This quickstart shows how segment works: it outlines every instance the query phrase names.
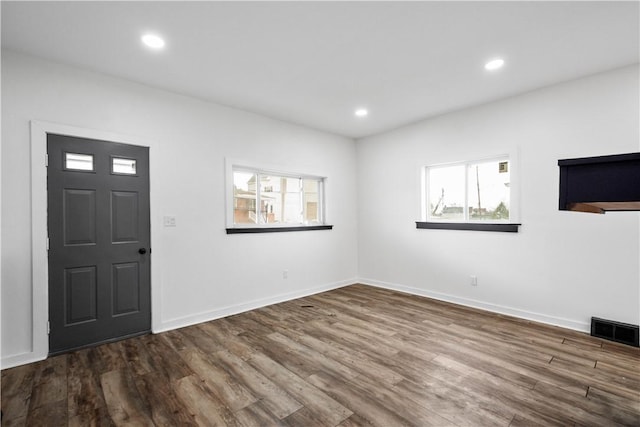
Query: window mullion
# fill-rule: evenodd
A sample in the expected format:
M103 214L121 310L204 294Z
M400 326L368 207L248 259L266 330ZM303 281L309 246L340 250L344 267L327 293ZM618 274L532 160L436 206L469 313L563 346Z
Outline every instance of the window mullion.
M465 175L464 179L465 191L464 212L464 221L467 222L469 221L469 193L468 182L469 184L468 177L469 165L467 162L465 165Z
M304 190L303 179L299 177L298 181L299 189L299 201L300 199L299 213L300 217L299 218L300 223L304 223L304 214L305 216L304 208L305 204L304 199Z
M317 184L318 199L317 200L317 211L318 219L321 223L325 224L325 202L324 185L324 181L318 181Z
M261 204L261 175L260 173L256 173L256 201L255 212L257 220L257 225L261 224L262 223L261 216L261 208L260 210Z

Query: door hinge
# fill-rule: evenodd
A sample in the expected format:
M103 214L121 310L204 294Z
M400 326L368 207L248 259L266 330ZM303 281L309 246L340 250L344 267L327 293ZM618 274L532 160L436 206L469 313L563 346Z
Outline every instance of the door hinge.
M48 154L45 154L45 167L48 167L49 159L49 158Z
M50 321L48 321L47 324L47 334L50 334L51 328Z
M46 250L49 251L50 245L50 240L48 237L46 240Z

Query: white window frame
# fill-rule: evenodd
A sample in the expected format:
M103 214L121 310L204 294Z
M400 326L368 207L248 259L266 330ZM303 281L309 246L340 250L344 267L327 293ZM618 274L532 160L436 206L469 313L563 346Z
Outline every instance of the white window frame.
M427 165L421 168L422 181L421 194L421 217L423 222L444 223L495 224L511 224L518 223L520 218L519 205L519 164L517 152L510 152L505 154L496 155L468 160L444 163L440 163ZM509 162L510 182L509 219L501 220L479 220L469 218L468 207L468 177L469 165L480 163L505 160ZM430 207L429 190L430 186L429 177L429 169L455 166L464 166L465 174L464 178L465 182L465 205L463 209L464 219L459 220L453 219L443 219L431 216Z
M276 165L257 165L253 162L231 159L225 159L226 167L225 191L226 199L226 229L241 229L248 228L252 229L267 228L310 228L327 225L327 206L326 208L327 177L320 174L298 173L290 171ZM319 181L318 195L318 224L291 223L237 224L234 223L234 172L239 171L253 173L260 175L267 175L290 178L301 179L310 179ZM259 206L260 200L260 185L259 178L256 187L256 206ZM301 204L305 201L301 196Z

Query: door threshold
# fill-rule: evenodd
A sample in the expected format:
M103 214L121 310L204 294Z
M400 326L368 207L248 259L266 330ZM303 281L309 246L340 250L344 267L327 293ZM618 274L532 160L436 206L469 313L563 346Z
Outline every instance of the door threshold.
M95 347L102 345L120 341L149 334L151 333L151 330L147 330L138 332L119 337L112 338L94 343L89 344L68 349L54 351L48 353L47 358L56 356L84 349Z

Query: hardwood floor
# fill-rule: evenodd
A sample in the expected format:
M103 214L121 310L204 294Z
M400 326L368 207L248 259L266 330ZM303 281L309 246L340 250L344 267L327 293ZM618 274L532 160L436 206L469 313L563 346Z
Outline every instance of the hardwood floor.
M141 425L174 426L200 425L265 426L273 425L296 426L455 426L590 425L597 426L640 425L640 350L574 332L427 299L360 285L356 285L157 335L150 335L79 351L2 372L2 394L3 426L80 426Z

